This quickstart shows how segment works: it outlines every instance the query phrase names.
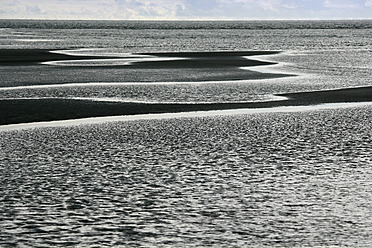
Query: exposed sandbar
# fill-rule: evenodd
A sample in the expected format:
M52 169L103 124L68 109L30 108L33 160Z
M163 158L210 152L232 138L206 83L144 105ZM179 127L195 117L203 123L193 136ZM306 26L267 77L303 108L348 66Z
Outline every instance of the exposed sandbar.
M0 125L44 121L74 119L79 118L126 115L130 115L156 113L168 113L198 111L250 108L268 108L284 106L302 106L326 103L357 102L361 102L372 101L372 87L362 87L356 88L333 90L280 94L280 96L288 97L288 100L278 101L259 102L237 103L185 104L169 104L137 103L107 102L84 100L62 99L39 99L5 100L0 100L0 117L1 115Z
M0 49L0 66L18 66L35 65L44 62L51 61L74 60L99 59L103 58L100 56L75 56L62 54L53 52L49 50L41 49Z
M290 76L282 73L264 73L246 69L253 66L270 65L274 63L249 59L249 56L274 54L279 53L274 51L218 52L191 52L169 53L154 53L132 54L128 58L120 57L92 56L75 56L67 54L62 54L51 51L39 49L0 49L0 66L2 79L0 83L0 87L35 85L100 82L185 82L249 80L275 78ZM58 62L53 65L41 64L45 62ZM117 63L118 59L124 59L122 63ZM144 55L148 56L152 59L146 60ZM128 63L125 58L133 62ZM115 59L116 63L110 63ZM63 65L58 64L63 61Z
M93 66L96 67L116 67L147 68L151 68L155 69L160 68L186 68L233 67L245 67L263 65L270 65L275 63L246 59L245 56L267 55L280 53L275 51L249 51L245 52L192 52L158 53L142 53L137 55L145 55L159 57L165 57L174 58L173 60L165 61L141 61L130 64L130 66L126 65L117 65ZM56 53L52 51L43 49L0 49L0 66L8 66L33 65L53 61L70 61L106 59L119 59L125 57L115 56L97 56L75 55Z
M288 76L284 74L278 74L262 73L239 69L245 67L261 65L269 65L274 63L260 61L246 58L248 56L265 55L279 53L272 51L222 52L190 52L168 53L154 53L138 54L160 57L171 57L175 60L159 61L141 61L132 63L128 66L71 67L67 66L53 66L41 65L40 62L70 60L109 59L111 57L93 56L74 56L66 54L62 54L40 49L0 49L0 65L2 69L2 84L6 87L8 75L12 86L21 85L45 84L56 83L80 83L96 81L105 82L125 81L142 82L147 80L157 82L177 81L228 80L261 79ZM73 119L78 118L159 113L165 113L252 108L267 108L283 106L301 106L325 103L356 102L372 101L372 87L359 87L359 88L281 94L277 94L289 98L283 101L251 102L243 103L179 104L168 104L108 102L76 99L0 99L0 125L44 121ZM34 67L27 69L29 65L37 66L37 73ZM17 81L17 74L22 76L21 81ZM24 71L20 74L18 66ZM98 77L104 74L103 78Z

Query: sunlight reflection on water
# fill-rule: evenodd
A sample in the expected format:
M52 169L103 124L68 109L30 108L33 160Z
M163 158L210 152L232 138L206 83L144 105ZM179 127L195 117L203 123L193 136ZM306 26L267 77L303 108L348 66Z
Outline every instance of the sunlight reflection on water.
M2 212L1 233L2 245L25 244L33 246L48 245L66 245L111 247L116 245L139 246L185 246L299 246L352 246L356 245L370 246L372 233L370 205L372 195L370 146L372 139L371 121L372 111L370 105L365 107L284 113L265 113L249 115L219 116L128 121L65 127L41 128L0 133L1 147L1 186L4 193L1 197Z

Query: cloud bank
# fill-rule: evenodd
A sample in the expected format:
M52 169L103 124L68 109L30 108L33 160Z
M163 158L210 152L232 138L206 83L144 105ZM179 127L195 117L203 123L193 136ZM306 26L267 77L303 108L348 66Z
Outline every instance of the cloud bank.
M202 19L225 20L280 19L372 19L372 0L1 0L0 11L0 19L76 19L127 20L197 20Z

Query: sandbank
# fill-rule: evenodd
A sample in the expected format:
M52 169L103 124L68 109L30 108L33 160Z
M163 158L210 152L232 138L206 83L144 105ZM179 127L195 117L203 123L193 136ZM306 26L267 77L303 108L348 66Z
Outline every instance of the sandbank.
M372 101L372 87L358 87L345 89L279 94L278 96L288 97L286 100L259 102L235 103L203 103L197 104L155 103L109 102L78 99L60 99L56 98L44 99L18 99L0 100L0 125L45 121L73 119L92 117L147 114L203 111L236 109L246 109L269 108L289 106L307 106L328 103L367 102Z

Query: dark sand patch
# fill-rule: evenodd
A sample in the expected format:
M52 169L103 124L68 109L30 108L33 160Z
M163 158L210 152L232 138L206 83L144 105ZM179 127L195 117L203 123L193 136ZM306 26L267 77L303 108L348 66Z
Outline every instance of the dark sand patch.
M167 113L197 111L234 109L247 108L266 108L284 106L300 106L326 103L359 102L372 101L372 87L360 87L360 88L307 92L280 94L277 95L289 97L289 100L279 101L235 103L187 104L157 104L135 103L107 102L100 102L89 100L59 99L33 99L11 100L0 100L0 117L1 115L0 125L44 121L74 119L79 118L108 116L129 115L156 113Z
M35 49L0 49L0 69L3 76L1 86L8 86L42 84L98 82L130 82L205 81L238 80L261 79L283 77L289 75L263 73L240 69L240 67L244 67L274 64L272 63L244 58L247 56L277 54L279 52L269 51L225 52L191 52L169 53L151 53L141 54L162 57L171 57L175 60L163 61L154 61L136 62L129 66L99 66L89 67L55 66L41 65L40 62L52 61L109 58L113 57L89 56L74 56L54 53L47 50ZM359 88L308 92L280 94L277 96L286 96L289 100L281 101L234 103L187 104L163 104L108 102L57 98L43 99L0 99L0 125L22 123L92 117L142 114L234 109L245 108L266 108L282 106L292 106L309 105L325 103L354 102L372 101L372 86Z
M173 58L176 60L166 61L136 62L129 66L116 65L112 66L102 66L105 67L131 67L140 68L145 67L150 68L169 67L181 67L185 68L200 67L231 67L250 66L275 64L276 63L264 62L255 60L251 60L244 58L245 56L266 55L277 54L277 51L248 51L246 52L190 52L168 53L141 53L137 55L147 55L157 57L166 57ZM56 61L72 60L76 61L81 60L108 59L117 59L125 57L113 56L95 56L71 55L53 52L53 51L42 49L0 49L0 66L16 66L35 65L43 62ZM180 60L176 58L187 58ZM94 66L95 68L101 66Z
M0 49L0 66L18 66L35 65L43 62L52 61L74 60L99 59L103 57L99 56L74 56L56 53L48 50L42 49ZM114 56L110 58L115 58ZM111 57L106 57L109 58Z
M244 67L255 66L272 65L277 63L275 63L244 58L248 56L267 55L277 54L280 52L272 51L248 51L246 52L188 52L166 53L145 53L142 55L149 55L159 57L182 58L186 58L186 59L166 61L148 62L139 62L132 65L138 67L171 68L221 68Z
M277 51L216 52L147 53L137 55L148 55L161 58L168 57L173 60L161 61L140 61L125 65L76 66L72 64L68 66L64 65L50 65L40 64L43 62L54 61L73 60L75 64L78 60L105 59L116 59L120 57L86 56L74 56L54 53L48 50L36 49L0 49L0 73L2 77L0 81L0 87L24 86L29 85L43 85L73 83L104 82L181 82L216 81L249 80L286 77L291 75L276 73L263 73L240 68L245 67L269 65L274 63L245 58L248 56L277 54Z
M332 90L326 90L310 92L302 92L294 93L278 94L276 95L281 96L288 97L290 102L297 103L301 103L301 105L306 105L324 103L328 103L351 102L357 102L372 101L372 86L368 86L366 87L346 88L342 89Z

